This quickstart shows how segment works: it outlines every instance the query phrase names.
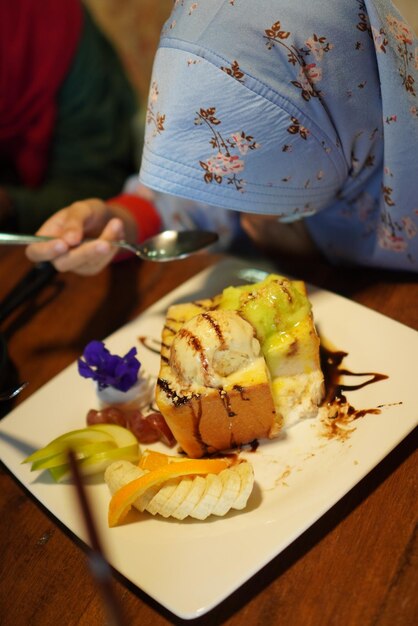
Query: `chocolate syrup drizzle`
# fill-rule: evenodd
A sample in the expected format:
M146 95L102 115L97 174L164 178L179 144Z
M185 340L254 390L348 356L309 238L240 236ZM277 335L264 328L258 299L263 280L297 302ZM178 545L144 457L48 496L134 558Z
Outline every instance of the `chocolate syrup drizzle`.
M156 354L160 354L162 345L161 346L161 342L153 338L145 336L139 336L138 339L141 344L148 350Z
M340 366L348 353L343 351L337 350L334 351L325 347L321 342L320 351L321 368L324 375L325 387L326 393L321 406L333 406L336 410L334 417L339 417L338 406L345 405L347 415L353 419L357 419L367 414L380 414L381 410L379 407L359 410L354 408L348 401L343 391L354 391L371 384L388 378L388 376L377 372L353 372ZM370 377L361 383L349 385L341 382L341 376Z

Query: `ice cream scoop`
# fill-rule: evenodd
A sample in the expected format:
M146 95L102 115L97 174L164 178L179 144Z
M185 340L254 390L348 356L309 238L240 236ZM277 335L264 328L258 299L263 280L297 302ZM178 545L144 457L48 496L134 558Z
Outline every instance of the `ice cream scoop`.
M260 344L255 335L252 325L239 316L238 312L227 310L216 310L198 314L182 326L173 341L170 353L170 365L179 385L183 388L188 387L195 389L202 386L218 388L223 386L226 378L235 372L249 366L256 359L260 356Z

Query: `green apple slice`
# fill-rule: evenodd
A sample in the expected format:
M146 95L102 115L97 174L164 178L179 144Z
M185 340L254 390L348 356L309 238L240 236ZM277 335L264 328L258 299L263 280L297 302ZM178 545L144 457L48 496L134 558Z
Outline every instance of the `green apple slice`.
M22 461L22 463L32 463L39 460L48 458L55 455L68 450L69 447L75 450L82 446L93 443L106 442L112 442L114 438L103 430L92 429L90 427L81 429L68 432L51 441L47 445L33 453Z
M108 434L112 436L118 448L110 450L96 453L82 460L79 464L80 470L83 475L89 475L95 473L103 472L111 462L118 460L128 460L134 463L139 460L140 454L138 441L133 433L127 429L118 425L112 424L94 424L91 428Z
M80 460L78 466L82 475L86 476L100 473L104 473L105 469L113 462L119 460L126 460L136 464L140 456L138 443L121 448L117 448L97 453ZM68 463L60 466L48 468L53 479L58 482L71 477L71 470Z
M87 475L103 472L110 463L116 460L125 459L132 462L137 462L140 456L139 444L134 434L124 427L113 424L98 424L68 432L54 439L42 449L38 450L24 460L23 463L32 463L31 470L48 470L55 481L59 481L70 476L71 472L68 460L68 450L73 450L82 474Z
M70 465L67 463L60 466L53 467L48 469L49 472L54 481L57 482L69 478L71 475Z
M89 475L104 472L110 463L119 460L126 460L134 463L138 463L140 457L138 444L133 445L97 453L90 456L80 461L79 466L80 470L83 475Z
M118 449L114 441L103 441L101 442L88 443L81 445L78 444L74 449L74 453L77 460L83 459L97 453L108 451L114 449ZM68 449L51 456L37 460L32 463L31 471L47 469L68 463L68 450L72 447L68 445Z
M100 432L112 438L115 442L118 448L125 447L129 446L134 445L138 446L138 440L132 432L126 428L115 424L95 424L89 427L89 429L97 433Z

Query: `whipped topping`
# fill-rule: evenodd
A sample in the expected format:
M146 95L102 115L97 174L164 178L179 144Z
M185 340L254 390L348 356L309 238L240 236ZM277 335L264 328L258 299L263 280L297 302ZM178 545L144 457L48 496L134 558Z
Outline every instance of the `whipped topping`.
M142 410L148 407L151 403L154 397L155 389L155 381L152 380L149 374L145 373L141 368L136 384L131 387L128 391L124 392L111 387L106 387L102 389L96 388L97 397L101 408L109 406L113 406L122 407L126 409L135 409Z

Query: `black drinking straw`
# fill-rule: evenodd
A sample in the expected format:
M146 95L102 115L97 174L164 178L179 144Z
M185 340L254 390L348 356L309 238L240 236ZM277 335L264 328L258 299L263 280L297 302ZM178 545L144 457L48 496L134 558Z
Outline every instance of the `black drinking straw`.
M113 589L112 582L112 574L111 569L104 555L88 501L74 452L70 449L68 452L69 462L81 509L90 541L91 547L88 559L91 572L97 584L102 596L102 599L106 609L108 621L107 622L108 626L126 626L122 611Z

